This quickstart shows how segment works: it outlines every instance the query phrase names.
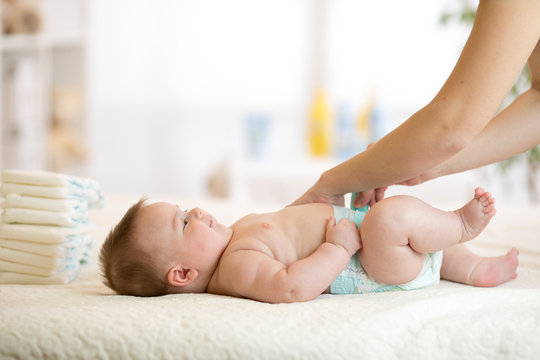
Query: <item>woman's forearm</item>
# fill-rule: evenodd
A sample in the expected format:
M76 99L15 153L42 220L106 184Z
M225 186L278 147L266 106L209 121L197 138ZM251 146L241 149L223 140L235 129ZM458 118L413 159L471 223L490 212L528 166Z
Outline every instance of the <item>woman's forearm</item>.
M420 174L448 159L462 149L468 140L468 135L449 125L447 120L442 118L445 114L440 112L430 104L415 114L411 118L368 149L343 163L323 173L318 183L319 188L328 189L328 193L336 193L343 194L355 191L361 191L393 184Z
M531 89L521 95L509 106L492 120L481 133L476 136L471 143L458 153L421 177L423 181L476 168L503 160L521 153L540 143L540 91Z

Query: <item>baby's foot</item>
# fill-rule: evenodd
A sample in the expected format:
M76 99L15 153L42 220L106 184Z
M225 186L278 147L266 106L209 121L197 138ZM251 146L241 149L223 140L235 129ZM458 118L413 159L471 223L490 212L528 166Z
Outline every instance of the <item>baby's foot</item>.
M494 204L495 200L490 193L485 191L481 188L476 188L474 198L460 209L454 211L458 216L462 224L462 236L459 242L462 242L470 240L476 237L487 225L496 212Z
M481 287L493 287L516 278L517 276L516 270L518 266L519 262L518 258L519 252L516 248L512 248L506 255L495 257L483 257L473 269L469 277L469 281L471 285Z

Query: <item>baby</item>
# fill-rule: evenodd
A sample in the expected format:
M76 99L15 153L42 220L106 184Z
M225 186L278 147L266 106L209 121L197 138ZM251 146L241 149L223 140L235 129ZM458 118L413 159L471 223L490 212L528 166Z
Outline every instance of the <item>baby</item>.
M494 200L489 193L477 187L473 199L461 208L451 212L436 209L416 198L408 196L394 196L378 202L368 211L357 210L317 203L288 207L273 213L247 215L228 227L220 223L210 214L198 208L185 212L175 205L163 202L146 205L144 198L130 208L119 223L109 234L101 250L100 259L107 285L120 294L142 296L156 296L173 293L209 293L248 298L271 303L308 301L324 293L343 294L416 289L438 284L440 278L475 286L492 287L515 278L518 264L518 252L514 247L505 256L481 257L470 252L463 243L476 237L487 225L495 213Z

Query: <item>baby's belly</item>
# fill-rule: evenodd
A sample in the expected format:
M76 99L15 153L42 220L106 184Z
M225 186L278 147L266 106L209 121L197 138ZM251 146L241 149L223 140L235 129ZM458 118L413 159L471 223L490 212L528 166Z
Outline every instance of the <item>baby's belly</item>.
M305 211L299 211L294 218L294 224L288 228L293 230L290 231L289 238L296 251L296 255L299 260L312 254L320 245L326 241L326 229L331 216L333 216L333 208L326 204L312 204L315 205L305 209Z

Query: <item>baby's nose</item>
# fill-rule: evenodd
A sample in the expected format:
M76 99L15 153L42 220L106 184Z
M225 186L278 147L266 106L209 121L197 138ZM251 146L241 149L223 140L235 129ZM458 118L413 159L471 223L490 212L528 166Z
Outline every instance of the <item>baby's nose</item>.
M202 217L203 213L201 209L199 208L194 208L191 212L194 217L198 219Z

